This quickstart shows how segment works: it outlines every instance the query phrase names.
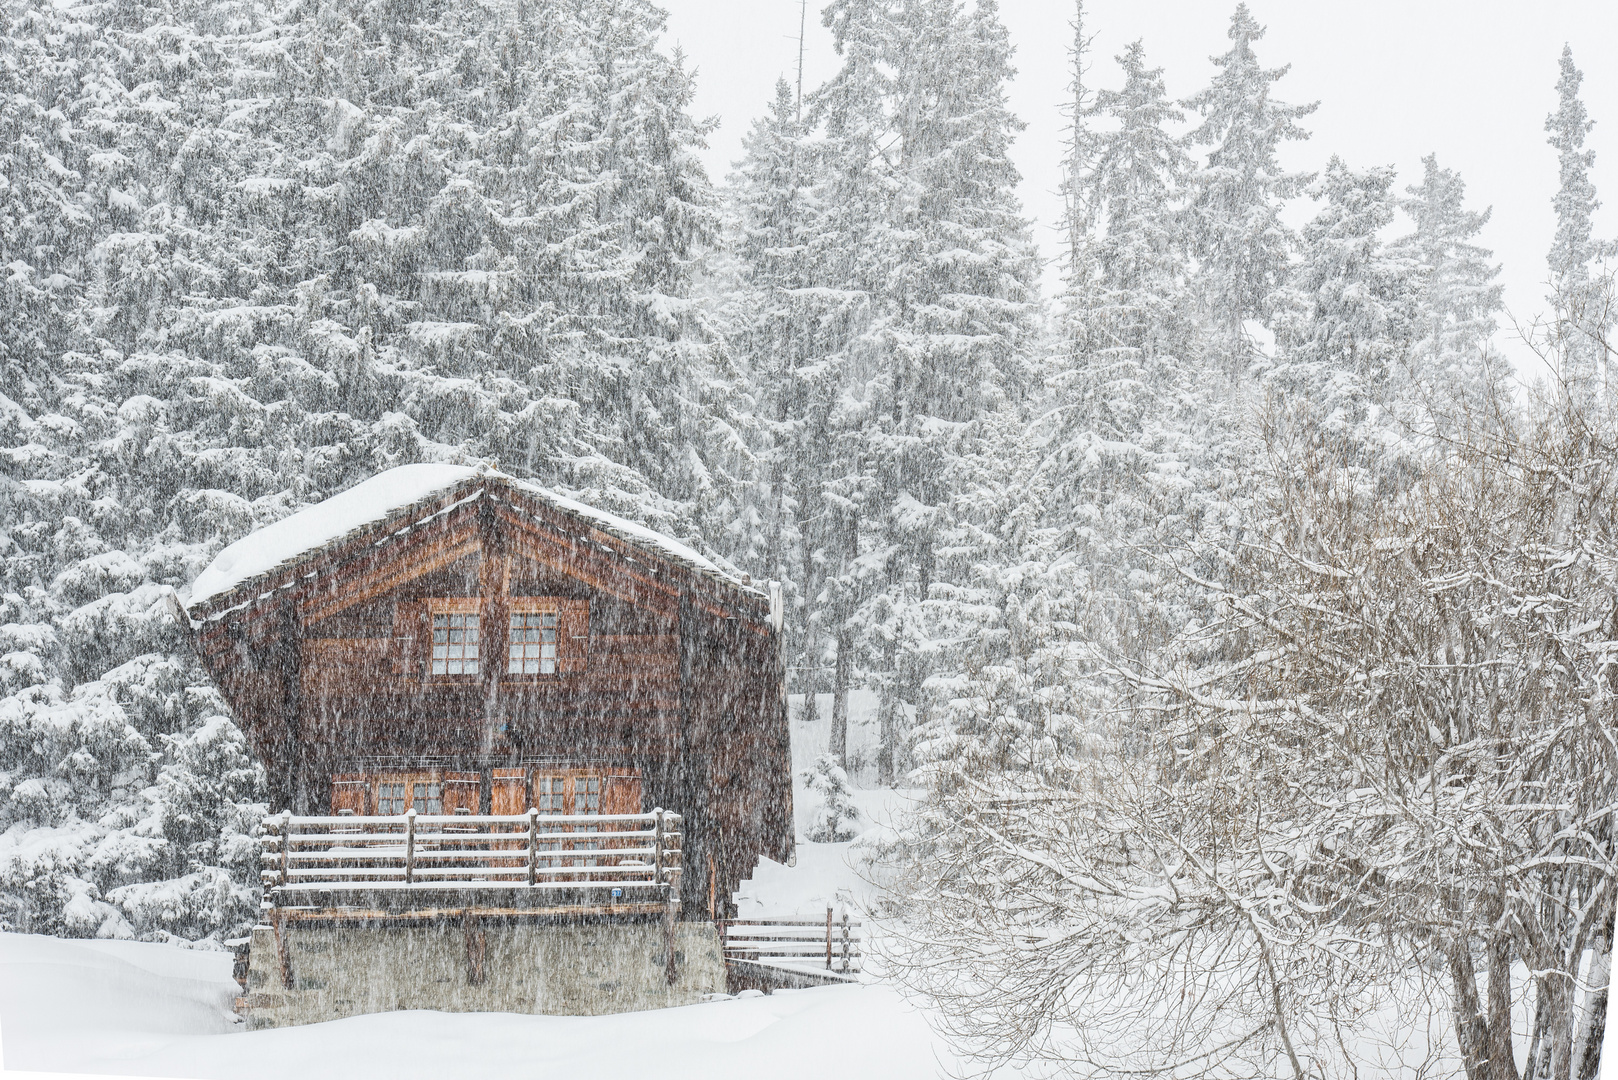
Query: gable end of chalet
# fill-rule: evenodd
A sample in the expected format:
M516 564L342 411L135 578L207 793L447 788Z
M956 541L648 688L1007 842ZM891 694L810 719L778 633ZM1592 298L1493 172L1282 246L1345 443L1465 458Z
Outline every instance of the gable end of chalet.
M270 776L275 806L299 813L398 813L412 798L425 811L520 814L532 807L596 807L588 812L643 813L658 805L685 815L694 871L681 878L686 910L723 912L730 894L763 855L785 861L792 849L791 780L777 594L733 578L678 542L498 473L416 465L395 487L424 480L431 489L395 507L378 495L386 473L233 545L198 580L185 613L198 654L226 697Z

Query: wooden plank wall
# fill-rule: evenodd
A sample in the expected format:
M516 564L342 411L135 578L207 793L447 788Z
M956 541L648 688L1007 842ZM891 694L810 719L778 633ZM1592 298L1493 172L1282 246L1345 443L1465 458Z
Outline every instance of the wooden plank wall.
M199 653L234 707L272 778L274 804L312 813L329 807L331 776L381 765L504 768L541 760L620 765L644 777L644 801L686 814L688 850L683 899L690 915L707 915L711 894L723 903L763 854L785 860L791 845L790 765L777 642L760 616L738 617L708 590L660 577L645 560L625 559L567 534L560 518L491 502L455 509L430 526L358 555L244 617L207 624L198 636ZM504 670L504 627L505 596L566 598L589 612L586 629L570 617L568 648L585 648L582 672L508 677ZM484 596L481 663L497 665L493 694L485 677L429 678L430 599L473 598L490 587L503 591L498 603ZM485 729L486 710L492 711L492 747Z

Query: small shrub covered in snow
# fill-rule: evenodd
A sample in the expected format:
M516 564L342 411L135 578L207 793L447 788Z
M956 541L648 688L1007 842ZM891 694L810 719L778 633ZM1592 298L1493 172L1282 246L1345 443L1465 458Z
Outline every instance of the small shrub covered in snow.
M813 806L805 834L810 843L839 843L854 839L868 824L863 814L853 803L847 775L831 755L821 755L804 774L805 785L811 794L818 797L818 804Z

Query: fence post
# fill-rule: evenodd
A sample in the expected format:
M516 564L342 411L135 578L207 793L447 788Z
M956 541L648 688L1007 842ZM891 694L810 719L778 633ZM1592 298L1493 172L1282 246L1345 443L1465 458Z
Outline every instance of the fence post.
M660 807L654 809L654 859L653 863L654 875L653 881L654 885L661 885L663 881L664 811Z
M290 864L290 813L284 813L281 817L281 855L280 878L279 884L286 887L290 882L289 874Z
M294 989L294 980L290 956L290 947L287 938L286 916L284 910L278 909L274 912L271 922L276 954L276 961L279 975L284 989Z
M832 943L833 907L828 906L826 910L826 968L828 971L832 970Z
M535 886L537 878L537 822L538 812L536 808L530 807L527 812L529 820L528 839L528 871L527 878L529 886Z
M841 969L843 973L848 973L850 966L850 926L848 912L845 906L842 916L842 959Z
M405 812L406 834L404 869L404 881L408 885L413 883L414 861L415 828L416 812L413 806Z
M664 923L666 959L665 975L667 984L672 986L677 980L678 974L676 959L676 930L675 909L677 901L671 887L665 898Z

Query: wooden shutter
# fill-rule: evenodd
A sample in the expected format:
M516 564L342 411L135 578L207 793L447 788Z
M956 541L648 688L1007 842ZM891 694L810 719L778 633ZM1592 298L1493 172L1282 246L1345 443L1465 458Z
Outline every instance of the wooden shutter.
M642 783L639 775L632 772L620 772L603 776L601 810L603 815L641 814ZM635 823L606 823L603 827L606 832L631 832L641 827ZM603 846L610 848L634 848L641 842L630 839L605 841ZM608 865L616 864L617 859L608 859Z
M621 772L604 776L602 798L601 813L609 815L642 813L642 781L638 773L629 772L625 773Z
M370 808L371 782L364 777L351 775L333 777L331 784L331 814L335 816L342 810L348 810L357 815L365 816L371 812Z
M396 675L426 677L431 636L425 603L418 601L401 601L396 606L393 645L393 670Z
M527 772L523 769L494 769L492 775L491 800L491 812L496 815L524 815L529 807L527 787Z
M445 814L453 814L459 809L466 809L472 814L479 814L481 787L481 779L479 773L445 773L443 777L443 810Z
M559 674L579 673L586 670L589 651L589 604L587 600L562 599L558 601L558 660L557 669Z

